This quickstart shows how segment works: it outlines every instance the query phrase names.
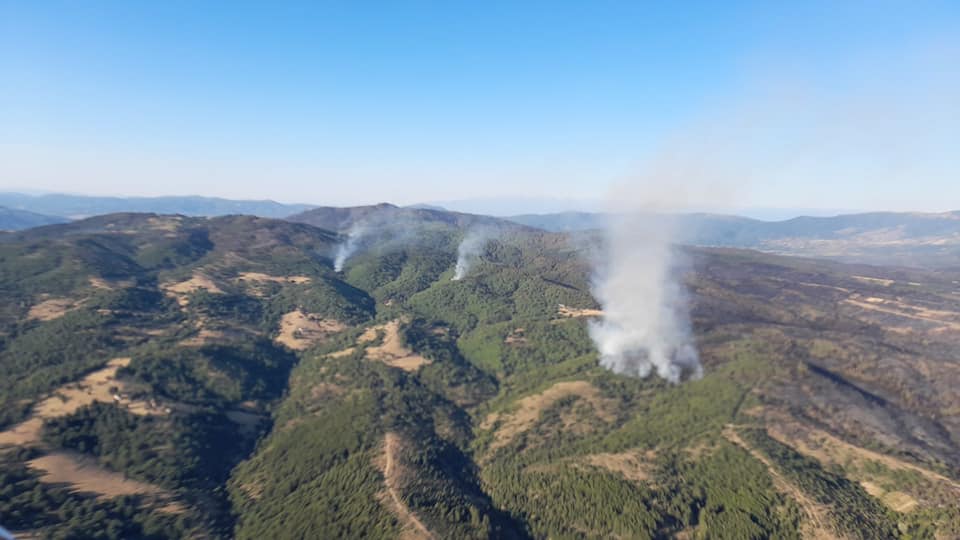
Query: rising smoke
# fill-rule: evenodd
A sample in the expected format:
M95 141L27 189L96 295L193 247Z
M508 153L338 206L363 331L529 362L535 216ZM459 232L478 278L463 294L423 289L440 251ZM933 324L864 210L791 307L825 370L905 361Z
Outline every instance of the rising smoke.
M338 245L334 261L334 270L337 272L342 272L345 263L357 250L360 246L360 243L369 228L363 223L358 222L353 224L348 231L347 239Z
M613 217L605 230L605 242L595 268L592 286L593 294L603 306L604 315L601 320L590 322L589 333L601 353L600 364L617 373L645 377L655 370L658 375L676 384L685 373L692 378L700 378L702 371L690 327L687 306L679 277L682 267L681 260L672 244L672 227L667 220L654 215L638 213Z
M759 86L744 88L742 94L691 117L689 124L663 134L662 143L645 156L639 174L618 186L611 198L613 218L604 232L604 247L594 266L592 290L605 312L603 319L589 326L590 334L600 352L602 365L619 373L645 376L653 371L671 382L701 375L682 279L683 261L673 244L695 231L678 231L663 216L663 212L728 209L735 203L761 207L775 200L808 207L856 203L862 208L879 207L898 209L932 204L928 194L938 192L941 201L956 200L957 141L960 137L960 79L955 68L960 59L960 43L951 37L943 43L919 44L909 51L844 63L857 68L828 81L806 79L802 73L765 73ZM904 189L921 181L927 189Z
M474 228L469 230L461 242L458 247L458 255L454 275L451 279L454 281L458 281L466 277L473 265L478 259L491 235L490 231L482 228Z

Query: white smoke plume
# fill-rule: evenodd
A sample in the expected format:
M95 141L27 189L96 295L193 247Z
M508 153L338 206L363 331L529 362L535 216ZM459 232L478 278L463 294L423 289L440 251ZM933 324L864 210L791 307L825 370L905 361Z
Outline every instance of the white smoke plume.
M355 223L350 227L346 240L338 245L334 261L334 270L337 272L342 272L345 263L356 251L360 245L361 240L367 231L366 225L362 223Z
M681 265L672 243L672 228L668 221L650 214L623 214L612 218L605 232L604 256L594 272L592 292L603 307L603 319L590 322L589 333L601 353L600 364L617 373L645 377L655 370L658 375L675 384L686 374L689 378L699 378L702 374L697 351L691 334L687 308L679 276Z
M925 205L950 205L958 193L956 140L960 140L960 79L955 68L960 60L960 43L952 35L943 40L918 43L874 56L839 57L837 71L831 79L808 78L803 68L781 61L755 78L745 78L746 86L715 102L661 135L658 144L641 157L634 175L620 183L610 198L613 218L605 231L604 254L595 261L593 292L605 311L603 319L590 326L590 334L601 354L601 364L616 372L644 376L654 371L671 382L701 375L680 274L684 267L673 244L694 231L677 231L661 213L729 209L733 206L762 207L778 201L809 208L833 204L856 204L861 208L907 209ZM942 202L930 202L928 193L937 193ZM925 189L904 188L924 184Z
M454 281L458 281L466 277L473 265L478 259L484 247L491 236L491 232L482 228L474 228L469 230L461 242L458 247L458 258L456 264L454 275L451 279Z

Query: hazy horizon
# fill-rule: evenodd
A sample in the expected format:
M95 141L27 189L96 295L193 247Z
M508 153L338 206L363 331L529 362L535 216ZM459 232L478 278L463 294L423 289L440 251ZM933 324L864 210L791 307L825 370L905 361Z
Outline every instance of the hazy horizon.
M949 1L858 5L817 2L794 6L747 2L701 6L694 14L680 7L613 4L588 9L575 4L507 6L482 10L475 6L320 6L296 2L274 7L235 6L229 18L213 7L108 3L96 5L26 3L6 6L0 22L0 47L18 54L0 56L0 67L13 84L0 86L0 97L7 106L0 124L0 192L29 189L103 196L156 196L180 194L344 206L387 200L402 205L448 201L561 199L589 207L625 186L654 186L653 207L677 209L804 209L809 213L847 209L937 212L953 210L959 200L960 80L960 6Z
M314 201L263 199L237 199L229 197L191 194L169 194L153 196L95 195L78 192L64 192L13 188L0 190L0 195L11 194L33 197L51 196L100 197L121 199L184 198L198 197L243 202L269 202L287 205L298 205L318 207L337 207L368 206L385 203L401 206L437 207L450 211L502 217L572 213L601 214L610 212L604 199L579 200L548 198L484 198L418 202L404 205L388 200L373 199L353 205L340 205ZM738 216L764 221L783 221L798 217L833 217L843 215L890 211L881 209L760 207L687 207L675 212L693 214L699 213ZM955 208L936 212L918 211L901 211L908 213L928 213L933 214L960 211ZM28 206L5 206L31 210Z

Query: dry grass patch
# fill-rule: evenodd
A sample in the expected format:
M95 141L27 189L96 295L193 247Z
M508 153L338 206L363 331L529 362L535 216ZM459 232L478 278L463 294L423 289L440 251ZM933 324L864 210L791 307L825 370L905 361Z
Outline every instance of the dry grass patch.
M60 483L69 484L74 491L94 493L103 498L107 498L128 495L158 495L164 492L161 488L155 485L126 478L123 474L107 470L98 464L95 459L67 452L54 452L29 461L28 465L42 473L40 480L46 483Z
M114 290L131 287L135 285L135 281L131 279L126 280L112 279L109 280L101 277L91 277L89 280L89 284L94 288L104 290Z
M628 451L619 453L599 453L585 456L584 460L587 464L619 474L628 480L635 482L645 482L651 477L655 467L653 462L657 454L651 450L632 449Z
M915 509L918 505L918 501L906 493L899 491L887 491L876 483L868 481L861 481L860 484L867 493L881 501L887 507L897 512L903 513L907 513Z
M103 368L90 373L79 381L62 386L49 397L36 404L27 420L0 434L0 446L10 445L23 446L41 444L44 421L69 415L83 407L97 402L116 403L134 414L164 414L163 410L145 401L124 398L123 382L116 380L116 370L129 364L131 358L114 358ZM76 453L59 451L50 453L27 462L29 467L41 473L40 480L45 483L69 485L73 491L95 493L100 499L128 495L154 495L161 504L158 510L170 513L179 513L185 511L184 507L173 500L173 495L160 487L149 483L128 479L124 474L111 471L99 465L96 460ZM110 391L115 386L118 394Z
M181 306L186 306L189 302L187 295L191 293L202 289L212 293L223 293L223 291L210 277L200 272L195 272L191 278L181 282L162 284L161 287L167 294L174 297Z
M83 302L67 298L48 298L31 307L27 315L28 320L50 321L61 317L67 313L77 308Z
M354 354L359 346L372 343L383 337L380 345L368 345L365 350L365 359L373 361L378 361L390 366L409 371L415 371L424 365L431 364L430 360L415 352L405 344L400 334L401 319L395 319L384 324L376 325L366 328L356 341L356 346L327 354L330 358L340 358Z
M852 278L865 283L881 285L881 286L888 287L894 284L895 282L894 280L854 275Z
M381 345L371 346L366 349L366 359L382 362L390 366L409 371L415 371L424 365L429 364L430 360L416 353L406 346L399 333L401 321L396 319L384 324L369 328L358 338L358 343L372 342L382 330L384 336Z
M612 422L614 417L610 400L601 396L599 390L587 381L578 380L557 383L542 392L518 400L513 411L506 413L492 413L485 418L479 427L486 430L495 428L494 439L490 446L490 452L508 445L518 435L532 428L540 418L542 412L568 396L575 396L589 404L597 416L606 422Z
M237 281L256 282L267 282L282 283L303 284L309 283L313 280L311 277L299 275L289 276L275 276L257 272L242 272L236 279Z
M7 430L0 433L0 447L7 446L24 446L33 444L40 440L41 431L43 426L43 418L37 417L32 417L27 420L16 425Z
M246 286L251 294L258 297L264 297L268 291L265 285L270 283L285 284L304 284L312 282L312 278L300 275L288 276L275 276L258 272L242 272L234 280L235 283Z
M300 310L296 310L284 315L280 322L279 334L275 341L294 350L303 350L317 343L323 342L332 334L340 332L347 329L347 325L334 319L322 318L317 315L304 312Z
M345 357L351 355L355 352L355 347L349 347L349 348L327 354L328 357L334 358L338 358Z
M147 220L148 225L154 230L173 232L180 230L182 223L182 218L178 216L165 216L161 217L152 217Z
M843 303L866 311L888 315L903 319L921 322L933 326L929 331L960 331L960 313L952 311L936 310L895 300L875 297L861 297L855 295L842 301ZM913 326L905 322L906 326L901 329L905 331L913 330ZM890 329L897 329L904 325L898 325Z
M508 345L517 345L517 346L525 344L529 341L527 339L525 336L525 329L521 327L515 329L504 339L504 343Z
M112 403L116 402L134 414L163 414L162 410L144 401L125 398L117 400L111 392L111 387L117 387L120 396L124 393L123 381L116 381L116 373L119 368L129 364L131 358L117 358L108 362L107 366L91 373L79 381L62 386L45 399L35 405L29 418L25 421L0 434L0 445L23 445L34 444L40 441L40 434L44 420L62 417L72 414L81 408L95 402Z
M598 317L602 317L604 314L603 310L587 308L576 308L564 305L565 304L558 304L558 315L562 318Z

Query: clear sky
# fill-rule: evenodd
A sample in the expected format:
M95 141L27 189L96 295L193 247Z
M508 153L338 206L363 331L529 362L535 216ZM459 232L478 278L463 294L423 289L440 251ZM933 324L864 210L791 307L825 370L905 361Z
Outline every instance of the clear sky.
M414 1L352 2L0 1L0 189L123 195L194 194L331 204L523 197L594 201L622 192L697 207L774 207L943 210L960 208L960 2L842 2L422 2Z

